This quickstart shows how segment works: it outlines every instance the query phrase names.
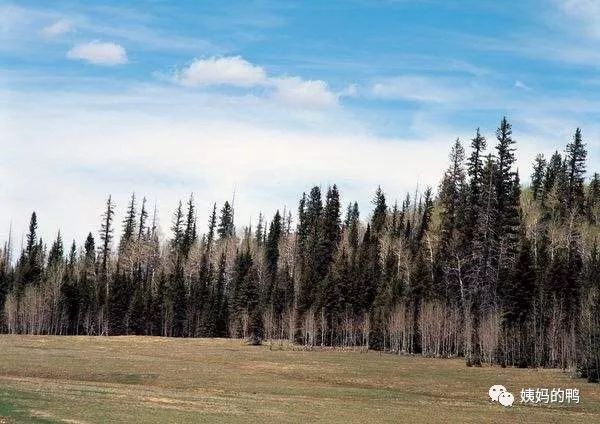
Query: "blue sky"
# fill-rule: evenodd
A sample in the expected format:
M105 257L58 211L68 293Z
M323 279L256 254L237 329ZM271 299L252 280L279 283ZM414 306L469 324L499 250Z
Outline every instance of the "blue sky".
M66 238L82 239L87 231L96 230L105 195L112 193L122 211L132 190L156 203L165 229L178 199L194 193L203 223L213 202L222 202L236 190L238 226L254 221L260 210L269 214L284 206L295 209L298 195L313 184L339 183L345 200L360 200L364 214L369 211L369 198L379 183L393 200L417 186L436 185L445 167L449 144L459 136L466 144L478 126L492 140L494 127L503 115L510 117L519 146L519 167L526 181L534 153L561 150L579 125L589 148L590 168L600 169L599 125L600 103L600 2L589 0L528 1L507 3L494 1L356 1L340 2L221 1L73 2L0 2L0 172L0 236L5 236L10 220L18 235L26 228L27 215L36 208L44 237L52 237L60 226Z

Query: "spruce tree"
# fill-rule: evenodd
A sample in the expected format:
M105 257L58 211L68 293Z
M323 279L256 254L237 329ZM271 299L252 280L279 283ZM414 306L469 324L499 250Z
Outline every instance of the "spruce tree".
M586 169L586 164L585 164L587 153L585 146L582 140L581 130L577 128L572 142L567 145L566 150L566 165L568 178L567 187L566 205L568 211L573 211L577 213L583 212L584 190L584 180Z
M386 224L387 208L385 196L380 186L378 186L373 203L375 206L373 214L371 221L371 231L375 234L379 235L384 229Z
M143 197L142 202L139 221L138 230L138 235L137 237L140 241L145 234L146 230L146 221L148 217L148 213L146 209L146 197Z
M58 267L63 264L64 258L64 249L61 235L59 230L56 240L53 243L49 252L48 257L48 268Z
M213 208L211 214L209 218L208 227L208 231L206 240L207 242L207 249L210 249L214 240L215 233L216 227L216 204L217 203L213 204Z
M109 196L106 203L106 208L104 213L100 231L100 238L102 242L101 253L101 272L103 280L107 278L107 265L110 254L111 244L113 236L113 231L112 222L114 214L114 210L115 206L110 195Z
M279 243L282 233L282 224L279 210L277 210L270 225L264 252L267 272L267 287L264 294L264 305L265 307L273 303L276 294L275 292L277 285L277 276L279 256Z
M126 214L125 218L123 222L123 232L120 240L119 247L119 252L123 252L125 248L129 246L129 245L133 239L135 233L137 217L136 216L136 204L135 193L132 193Z
M174 214L171 228L173 235L171 242L171 246L175 253L177 254L182 252L183 240L184 236L182 203L183 202L179 201L178 206Z
M235 235L234 222L234 213L232 208L228 201L226 201L221 211L219 223L217 231L221 239L229 238Z
M533 168L533 172L531 176L531 188L534 201L541 197L542 192L545 173L547 164L543 154L538 154L534 161Z
M193 198L193 194L191 194L189 199L187 203L187 212L185 225L181 242L182 244L182 250L183 253L186 258L192 246L196 241L197 237L196 230L196 219L195 208Z

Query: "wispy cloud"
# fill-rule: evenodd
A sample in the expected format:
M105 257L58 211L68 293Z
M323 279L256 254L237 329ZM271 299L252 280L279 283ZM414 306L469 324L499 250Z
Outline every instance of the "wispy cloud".
M0 192L0 201L11 206L0 211L0 223L12 216L16 228L25 227L26 214L36 207L45 230L50 225L62 225L65 237L81 236L96 226L104 195L110 192L118 202L122 213L128 195L132 190L159 200L159 209L163 222L167 222L178 198L187 197L193 190L202 201L198 206L202 214L207 214L213 201L223 201L236 185L236 215L244 224L261 211L270 213L286 204L290 208L296 208L297 196L311 184L339 183L347 199L361 200L367 209L373 189L380 183L395 196L400 196L403 190L413 188L418 175L421 182L432 183L446 160L445 139L417 140L378 137L368 133L358 119L337 109L320 110L309 115L289 113L276 99L244 97L235 102L220 94L169 86L159 89L151 87L134 92L97 94L48 92L47 99L32 107L25 95L14 94L9 122L2 130L11 144L0 142L5 154L7 179L16 182ZM76 198L81 212L65 222L60 210L51 205ZM35 157L30 165L35 171L23 178L18 177L20 165L27 156ZM427 149L417 148L422 143L429 146L439 142L444 146L434 158ZM399 158L407 162L402 174L390 173ZM45 181L44 185L30 183L37 179ZM106 128L110 128L110 137L106 137ZM24 124L35 120L36 126Z
M274 95L275 98L289 104L301 106L316 107L329 107L337 104L337 96L331 92L326 82L319 80L304 80L298 77L282 77L280 78L274 78L272 81L276 88Z
M86 61L92 64L101 65L117 65L124 64L128 62L126 51L120 44L96 41L86 43L80 44L75 46L67 52L67 58L74 60L81 60Z
M41 33L46 37L51 38L59 36L67 33L72 31L73 27L72 23L66 20L59 20L41 29Z
M567 18L578 22L577 31L579 31L583 28L584 32L588 35L595 38L600 38L600 2L596 0L554 0L563 18Z
M513 87L524 90L529 91L531 90L531 87L530 87L520 80L516 80Z
M463 89L459 88L455 82L442 77L436 78L411 75L407 75L383 79L373 84L371 88L371 95L377 98L389 100L405 100L438 103L446 103L458 100Z

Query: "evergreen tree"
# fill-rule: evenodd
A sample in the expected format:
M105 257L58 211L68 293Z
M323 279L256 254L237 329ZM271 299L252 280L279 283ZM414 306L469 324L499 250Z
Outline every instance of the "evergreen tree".
M386 223L387 212L387 208L385 196L380 186L378 186L373 203L375 206L371 222L371 231L375 234L380 234L384 230Z
M171 241L171 246L176 254L181 253L182 249L184 236L183 221L183 216L182 203L183 202L179 201L177 209L173 217L171 231L172 229L173 237Z
M110 254L111 244L113 236L113 231L112 222L114 214L114 210L115 206L110 195L107 200L107 201L100 232L100 238L102 242L101 253L101 272L104 279L107 277L107 265Z
M142 239L145 233L146 229L146 221L148 217L148 213L146 209L146 197L143 197L142 203L139 220L138 233L138 240Z
M424 197L421 209L421 219L416 241L419 244L423 238L430 227L433 210L433 205L432 192L430 187L427 187L424 194Z
M216 204L217 203L213 204L213 209L209 219L208 227L207 240L207 249L210 249L214 240L216 225Z
M256 229L255 238L257 246L261 246L263 241L263 237L264 228L263 217L262 213L259 213L259 216L257 225Z
M582 140L581 130L577 127L572 143L569 143L566 148L566 165L568 178L566 204L567 202L567 210L578 212L583 212L584 190L584 179L586 168L585 164L587 153L585 146Z
M537 200L542 194L544 178L547 164L543 154L538 154L534 160L533 169L533 173L531 176L531 187L532 193L534 200Z
M556 150L553 154L550 160L547 165L542 186L543 187L542 198L542 204L545 200L549 195L555 185L555 183L562 171L563 160L561 155Z
M136 216L136 212L135 193L132 193L125 218L123 222L123 231L119 245L119 252L123 252L133 239L135 233L137 217Z
M265 300L264 302L265 306L272 303L274 299L278 276L277 275L279 256L279 243L282 233L282 225L281 218L278 209L270 225L264 253L267 271L267 288L264 295Z
M197 238L196 229L196 221L195 208L193 200L193 194L191 194L189 199L187 203L187 213L185 227L182 238L182 251L185 257L187 256L191 247L195 243Z
M56 240L53 243L48 255L48 268L56 267L62 265L64 258L64 249L61 235L59 230Z
M348 205L347 213L345 221L345 228L347 228L348 236L348 242L352 252L356 252L359 244L359 220L360 218L358 204L357 202L353 202Z
M234 222L234 213L232 208L228 201L226 201L221 211L219 223L217 231L221 239L229 238L235 235Z
M215 289L214 301L216 314L215 319L215 337L223 337L227 336L228 320L228 306L226 292L226 257L225 252L222 252L219 261Z

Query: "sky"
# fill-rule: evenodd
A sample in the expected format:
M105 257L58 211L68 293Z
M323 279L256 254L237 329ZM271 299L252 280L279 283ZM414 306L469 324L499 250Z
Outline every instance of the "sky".
M518 148L518 165L522 181L527 182L535 154L562 150L579 126L587 144L590 170L600 171L600 0L525 0L520 2L419 0L415 1L164 1L0 2L0 240L6 240L12 224L13 244L20 244L32 211L37 211L40 234L48 241L61 229L64 240L82 242L89 231L97 234L106 197L112 194L120 223L131 192L148 199L148 208L156 206L162 231L166 237L176 203L194 194L201 231L213 205L235 198L236 225L256 224L259 211L271 217L276 209L296 210L300 195L314 185L338 184L344 202L358 200L364 217L370 213L372 193L381 185L391 203L429 185L435 189L447 165L450 145L458 137L467 145L478 127L494 146L494 130L503 115L509 117Z

